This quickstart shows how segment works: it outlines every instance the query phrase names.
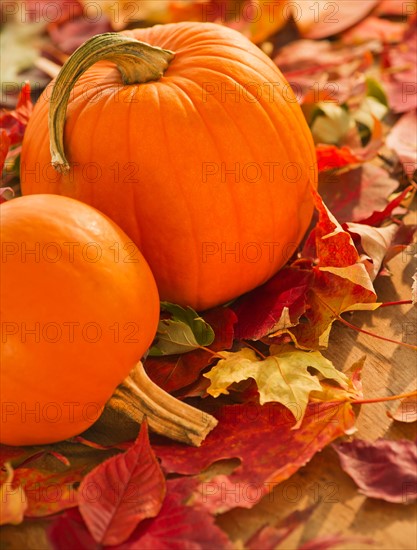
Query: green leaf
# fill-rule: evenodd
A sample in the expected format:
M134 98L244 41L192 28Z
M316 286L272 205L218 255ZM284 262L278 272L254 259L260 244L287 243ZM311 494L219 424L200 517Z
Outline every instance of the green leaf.
M367 96L374 97L382 104L388 108L389 106L387 97L384 90L381 85L378 81L371 77L367 77L366 80L367 92Z
M156 344L150 349L149 355L154 356L158 356L174 354L183 354L203 346L208 346L214 341L215 335L212 327L189 306L185 309L180 306L166 302L161 302L161 309L171 314L171 319L164 319L159 322L156 336L157 340Z

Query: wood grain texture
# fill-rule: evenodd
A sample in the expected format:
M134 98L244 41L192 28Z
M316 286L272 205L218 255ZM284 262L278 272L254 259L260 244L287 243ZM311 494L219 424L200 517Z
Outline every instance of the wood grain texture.
M314 457L311 462L288 480L275 488L272 494L267 496L252 510L235 509L219 518L220 524L240 546L265 523L275 524L295 510L319 503L309 523L297 529L278 549L295 550L301 544L319 536L341 533L350 536L369 537L375 540L374 548L383 550L406 549L415 550L417 538L417 508L413 505L399 505L368 498L359 493L353 481L342 471L335 451L330 446ZM412 350L358 333L336 322L331 334L330 344L324 355L343 371L348 370L353 363L366 355L362 378L365 399L386 396L414 390L417 386L417 354ZM383 336L416 345L417 341L417 306L406 305L382 308L372 313L364 312L355 312L348 318L349 322L359 327ZM396 409L398 401L368 404L357 408L357 431L352 437L373 441L381 437L391 439L417 439L417 424L407 424L394 421L385 414ZM416 269L416 261L413 256L417 251L414 245L390 262L391 277L379 277L375 282L379 300L384 302L411 299L412 276ZM372 547L363 543L351 543L337 547L348 550L360 550ZM415 213L408 216L409 223L416 223Z

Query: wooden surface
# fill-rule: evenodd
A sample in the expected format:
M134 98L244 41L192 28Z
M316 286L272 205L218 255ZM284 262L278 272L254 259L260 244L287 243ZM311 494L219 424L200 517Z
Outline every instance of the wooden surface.
M218 518L218 523L229 533L237 549L242 548L245 541L267 522L274 524L296 509L302 509L311 504L319 502L312 517L307 523L296 530L279 548L286 549L296 549L300 544L318 536L339 533L375 539L374 548L390 550L403 549L414 550L417 546L417 508L412 505L390 504L361 495L353 482L341 469L335 451L328 446L295 475L280 485L251 510L235 509ZM357 360L366 355L363 377L364 394L366 398L391 395L414 390L417 385L417 356L412 350L355 332L337 323L332 330L329 349L324 353L340 370L347 370ZM381 335L417 345L417 307L408 305L383 308L372 313L356 312L348 318L351 323ZM362 405L358 412L356 437L371 441L381 437L393 439L416 439L416 423L406 424L393 421L386 415L386 411L395 409L399 402L394 402ZM379 277L375 283L380 302L410 299L412 279L416 266L413 256L417 251L417 246L410 246L408 253L402 253L390 262L392 277ZM1 549L22 550L42 550L48 548L44 531L45 521L29 521L17 527L5 526L1 531ZM352 550L372 547L357 541L337 547ZM417 223L415 214L409 214L408 223Z
M336 453L330 446L313 458L311 462L287 481L279 485L252 510L233 510L220 518L219 523L236 540L245 540L266 522L273 524L296 509L301 509L320 501L309 523L297 529L278 549L296 549L300 544L318 536L340 533L352 536L373 538L375 542L374 548L390 550L403 549L415 550L417 546L417 506L392 504L362 496L353 481L341 470ZM366 398L392 395L414 390L417 386L417 354L412 350L358 333L337 323L331 333L329 349L323 354L342 370L346 370L365 354L366 360L363 371L363 390ZM356 312L348 318L350 322L364 329L389 338L417 345L417 306L406 305L383 308L372 313ZM416 423L408 424L394 421L387 416L386 411L394 411L398 405L398 400L384 403L362 405L358 411L355 437L371 441L381 437L392 439L417 439ZM416 268L416 261L413 257L417 250L415 245L389 263L393 277L379 277L374 283L380 300L385 302L409 299L413 273ZM351 542L337 547L352 550L372 547L365 544ZM417 223L415 214L408 217L409 223Z

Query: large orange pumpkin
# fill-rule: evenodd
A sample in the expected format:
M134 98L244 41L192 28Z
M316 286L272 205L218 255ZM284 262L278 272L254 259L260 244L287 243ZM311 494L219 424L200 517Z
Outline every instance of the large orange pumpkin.
M1 347L1 379L0 392L2 407L0 430L0 443L19 445L51 443L78 434L94 422L116 387L128 374L150 345L156 331L159 313L159 300L155 282L148 266L137 248L118 226L92 207L69 198L52 195L37 195L14 199L0 206L2 252L0 265L1 315L2 338Z
M21 181L23 194L48 193L68 195L95 206L119 224L138 246L152 269L162 299L202 309L228 301L266 281L285 263L297 247L309 224L313 209L310 187L317 185L315 152L311 135L295 96L279 70L264 53L238 32L212 23L177 23L95 37L77 51L62 72L51 100L52 84L43 94L36 106L26 132L21 161ZM59 174L51 165L47 109L56 107L66 92L70 95L64 129L64 145L71 169ZM58 138L64 123L65 104L59 122L53 114L50 127L56 127ZM135 39L173 52L141 46ZM55 165L57 138L53 142Z

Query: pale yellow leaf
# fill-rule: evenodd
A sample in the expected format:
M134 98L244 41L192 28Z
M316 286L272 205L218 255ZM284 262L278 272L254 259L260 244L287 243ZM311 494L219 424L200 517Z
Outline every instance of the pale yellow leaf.
M297 427L302 420L309 400L310 392L322 390L320 379L330 379L336 381L342 388L349 389L349 380L344 374L336 370L332 363L321 355L320 351L306 352L286 346L271 346L271 355L263 360L258 359L254 351L245 348L237 352L220 352L223 358L207 373L203 375L212 382L206 392L215 397L229 393L228 388L233 384L250 378L254 379L258 387L260 403L279 402L288 408L297 420ZM316 375L309 372L308 368L313 368L320 374L320 378Z
M23 488L19 485L16 487L13 486L13 478L14 474L13 469L9 463L5 463L5 467L7 472L7 476L6 481L0 486L0 525L10 524L17 525L23 521L24 513L28 506L26 495Z

